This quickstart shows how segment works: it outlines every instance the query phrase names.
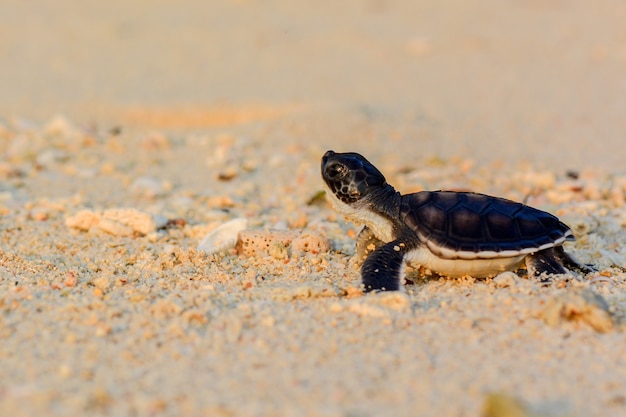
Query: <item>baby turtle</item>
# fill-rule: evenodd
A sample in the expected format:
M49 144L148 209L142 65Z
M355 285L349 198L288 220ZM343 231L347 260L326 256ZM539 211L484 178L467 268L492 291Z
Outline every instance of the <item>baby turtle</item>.
M585 270L584 266L580 265L563 250L562 244L567 240L575 240L572 231L556 217L546 212L509 200L472 192L426 191L402 195L393 188L378 169L358 153L337 153L328 150L322 158L321 169L323 179L328 189L327 195L334 207L350 221L365 225L357 238L357 256L364 261L361 271L365 291L380 290L399 290L405 261L420 265L440 275L455 277L469 275L475 277L490 277L506 270L517 270L524 261L530 276L543 277L547 275L568 273L565 265Z

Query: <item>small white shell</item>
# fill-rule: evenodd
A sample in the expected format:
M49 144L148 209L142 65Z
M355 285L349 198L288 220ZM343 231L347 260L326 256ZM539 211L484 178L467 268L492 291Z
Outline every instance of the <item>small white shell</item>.
M246 228L248 222L246 218L236 218L225 223L210 232L202 239L197 248L198 251L203 251L212 254L222 252L235 247L237 240L238 233Z

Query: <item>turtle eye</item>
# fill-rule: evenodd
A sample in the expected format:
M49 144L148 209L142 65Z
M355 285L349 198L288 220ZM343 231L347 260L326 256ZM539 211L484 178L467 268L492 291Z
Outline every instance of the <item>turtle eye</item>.
M335 179L343 176L347 169L344 165L337 163L327 166L326 170L326 174L329 179Z

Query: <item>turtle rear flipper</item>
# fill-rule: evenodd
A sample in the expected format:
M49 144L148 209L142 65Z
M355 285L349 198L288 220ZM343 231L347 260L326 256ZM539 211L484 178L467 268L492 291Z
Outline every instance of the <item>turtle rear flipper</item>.
M556 246L531 254L526 257L526 264L529 276L534 277L539 277L543 275L562 274L566 274L570 273L570 268L584 273L590 273L595 271L594 267L581 264L565 251L562 246ZM545 278L541 281L549 281L549 278Z
M548 282L550 279L546 276L557 274L568 274L569 270L564 266L560 258L556 256L556 252L554 248L549 248L529 255L525 258L526 265L529 277L541 278L542 282Z
M405 239L397 239L379 247L367 257L361 269L362 280L365 292L376 291L398 291L401 287L401 276L403 273L405 254L413 248L413 245L407 245Z
M597 272L597 269L593 265L589 264L584 264L580 262L571 255L566 252L562 246L554 247L554 255L565 267L569 269L573 269L581 273L587 274L590 273Z

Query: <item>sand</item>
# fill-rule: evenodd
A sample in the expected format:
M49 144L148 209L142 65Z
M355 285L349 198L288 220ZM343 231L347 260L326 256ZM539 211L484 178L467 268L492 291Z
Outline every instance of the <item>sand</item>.
M582 2L429 2L353 1L315 5L282 1L158 2L8 2L0 6L3 93L0 98L0 415L215 416L472 416L476 415L617 416L626 414L626 206L625 134L626 7L618 1ZM410 267L404 292L363 295L353 253L359 226L345 221L321 198L320 157L327 149L364 153L402 193L433 189L473 190L515 199L558 215L578 237L565 248L580 260L598 267L597 273L556 278L549 286L512 272L487 280L435 278ZM246 219L243 241L210 254L197 249L203 238L234 219Z

